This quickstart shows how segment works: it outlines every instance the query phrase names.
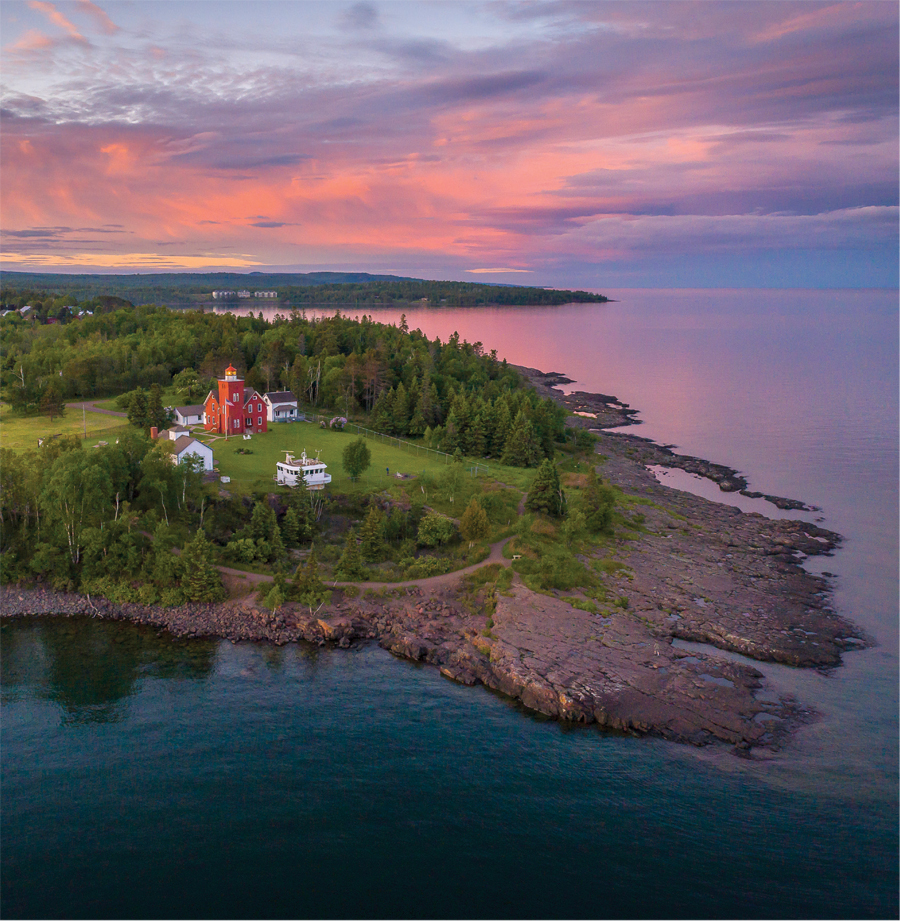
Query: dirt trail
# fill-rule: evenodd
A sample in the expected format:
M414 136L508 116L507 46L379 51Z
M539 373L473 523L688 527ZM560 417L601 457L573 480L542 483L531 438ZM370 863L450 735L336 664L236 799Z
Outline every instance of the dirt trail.
M85 411L125 418L128 413L105 409L97 406L95 401L78 402L68 403L65 404L68 409L77 410L82 409Z

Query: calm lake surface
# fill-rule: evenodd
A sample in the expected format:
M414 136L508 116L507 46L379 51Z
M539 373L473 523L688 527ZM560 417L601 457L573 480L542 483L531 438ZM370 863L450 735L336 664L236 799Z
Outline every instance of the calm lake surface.
M542 308L405 311L410 325L445 340L454 330L515 363L566 373L577 389L613 394L640 410L641 424L630 431L740 469L755 489L820 505L823 523L848 538L834 557L810 561L810 568L835 573L835 606L878 641L827 675L755 663L777 687L816 707L822 716L772 762L744 762L719 749L697 750L544 721L490 692L453 685L432 669L401 662L375 647L346 651L168 639L128 625L42 619L2 625L2 892L4 917L896 917L898 913L897 685L898 665L898 322L896 291L605 291L616 303ZM375 319L398 322L400 311L372 311Z

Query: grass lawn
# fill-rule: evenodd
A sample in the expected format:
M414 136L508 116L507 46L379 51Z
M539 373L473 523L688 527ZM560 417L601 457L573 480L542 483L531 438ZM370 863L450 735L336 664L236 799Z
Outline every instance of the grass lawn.
M38 439L57 434L83 436L86 422L87 432L86 445L96 444L98 440L114 441L116 436L125 427L129 426L128 419L88 412L83 419L81 411L67 410L63 417L55 417L51 423L49 416L18 417L12 414L10 407L6 404L0 404L0 446L19 452L38 448Z
M239 437L226 439L222 437L212 440L197 428L194 433L212 446L216 465L222 475L231 477L233 484L246 491L273 490L277 462L284 460L286 450L298 457L304 449L310 457L318 456L327 466L332 482L328 489L344 493L367 493L377 489L384 489L398 482L396 473L420 475L426 470L438 475L447 465L443 458L423 451L417 456L415 451L385 444L376 439L365 440L372 456L371 465L356 483L351 481L342 468L342 456L344 448L359 437L354 433L323 429L314 423L297 422L272 425L267 433L254 434L248 442ZM250 456L235 453L242 447L253 451Z

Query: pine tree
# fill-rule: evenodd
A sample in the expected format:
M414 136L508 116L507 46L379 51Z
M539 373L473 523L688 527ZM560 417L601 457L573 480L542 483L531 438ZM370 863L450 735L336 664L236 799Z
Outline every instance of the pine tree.
M300 523L296 512L293 507L289 507L283 519L281 529L284 542L288 547L296 547L299 542L299 537Z
M272 562L281 558L285 553L285 548L282 536L281 531L276 521L273 525L269 540L270 551L269 562Z
M486 452L486 434L483 421L481 415L476 415L472 422L467 434L467 452L470 456L477 457L483 457Z
M360 532L361 542L361 551L363 559L371 562L379 560L384 554L385 549L384 538L384 515L378 507L372 504Z
M394 434L393 404L394 392L393 388L381 394L376 402L371 413L370 422L372 428L376 431L386 434Z
M319 576L319 569L314 550L312 549L304 565L298 567L294 576L292 594L300 602L311 608L320 604L328 597L329 591Z
M410 411L408 397L406 389L402 381L401 381L396 388L391 406L393 422L394 434L408 434Z
M249 534L255 540L268 540L272 532L272 528L275 521L275 514L273 509L264 501L258 500L254 506L249 525Z
M285 578L284 574L279 572L275 575L273 585L270 590L266 593L264 601L265 606L275 612L288 600L288 592L285 583Z
M149 421L147 397L146 393L141 387L133 392L128 406L127 415L129 422L133 425L139 428L146 428L150 425Z
M525 506L526 510L543 512L554 517L563 517L566 513L566 499L560 483L557 467L549 459L545 459L541 464L526 498Z
M211 546L202 530L198 530L196 536L185 547L181 557L182 587L188 600L196 602L216 602L224 600L226 592L219 573L213 561Z
M495 404L495 425L492 432L491 457L502 457L512 428L512 418L507 400L501 398Z
M355 529L351 528L348 532L343 552L336 567L336 574L342 579L348 581L360 581L364 579L366 574L361 557Z
M490 532L490 523L486 513L477 500L473 496L460 521L460 530L463 540L479 540L488 536Z
M459 449L461 442L461 437L457 418L454 411L451 410L444 428L443 436L441 444L442 450L448 453L452 453Z
M531 422L521 409L517 414L500 461L505 465L520 467L536 467L540 460L542 452L535 438Z
M159 430L163 430L167 427L170 420L170 413L162 406L162 392L160 386L154 383L151 387L147 408L147 422L150 426L155 427Z
M603 483L597 475L595 470L592 466L588 474L588 482L584 492L583 501L583 507L587 529L593 533L612 533L613 515L613 510L615 503L615 493L611 487Z

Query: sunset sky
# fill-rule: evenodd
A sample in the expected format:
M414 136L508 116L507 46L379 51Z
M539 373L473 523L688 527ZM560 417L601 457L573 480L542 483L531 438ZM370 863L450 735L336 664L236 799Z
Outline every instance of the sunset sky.
M898 274L898 5L893 2L832 3L522 2L137 2L6 0L0 6L2 33L2 152L0 186L3 269L56 271L256 270L263 271L361 270L436 278L595 288L638 286L896 286Z

